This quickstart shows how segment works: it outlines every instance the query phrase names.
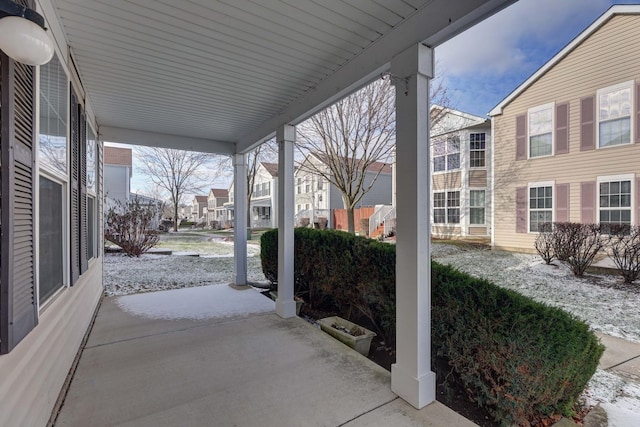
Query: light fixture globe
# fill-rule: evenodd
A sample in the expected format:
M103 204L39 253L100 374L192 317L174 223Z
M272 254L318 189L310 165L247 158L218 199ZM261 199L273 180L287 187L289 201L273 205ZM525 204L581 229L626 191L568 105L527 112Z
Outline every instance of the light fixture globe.
M6 16L0 19L0 49L11 58L19 62L32 66L43 65L49 62L54 55L54 49L52 41L46 33L44 29L37 24L27 19L17 16Z

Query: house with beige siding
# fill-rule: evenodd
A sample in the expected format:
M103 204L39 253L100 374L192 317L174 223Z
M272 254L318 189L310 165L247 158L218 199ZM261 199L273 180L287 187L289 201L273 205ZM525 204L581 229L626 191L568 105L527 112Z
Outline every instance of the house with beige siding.
M565 221L606 224L616 223L638 224L640 217L640 57L636 53L640 44L640 5L626 5L611 8L491 111L495 147L493 161L494 214L492 243L494 247L522 251L534 251L533 245L541 223Z
M440 118L431 130L432 201L431 208L432 238L470 238L489 239L491 226L490 204L491 194L488 178L491 170L491 125L489 119L446 108L437 114Z
M215 228L224 226L225 215L224 203L229 202L229 193L228 189L212 188L208 195L207 218L207 225Z

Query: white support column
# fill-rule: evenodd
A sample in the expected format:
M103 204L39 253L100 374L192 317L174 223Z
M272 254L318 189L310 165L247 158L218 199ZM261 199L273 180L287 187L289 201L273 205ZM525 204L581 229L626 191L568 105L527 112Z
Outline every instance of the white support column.
M247 285L247 185L247 162L245 154L235 154L233 158L234 174L234 267L234 285Z
M277 129L276 135L279 149L278 184L278 297L276 303L276 313L283 318L295 317L296 313L296 304L294 300L294 179L293 174L294 170L293 147L296 136L295 126L285 125Z
M431 318L430 221L429 216L431 180L429 150L429 81L433 76L433 50L419 43L398 55L392 60L391 73L396 86L396 162L398 169L396 191L397 226L396 287L396 363L392 365L392 390L409 403L419 409L435 400L435 374L430 370Z

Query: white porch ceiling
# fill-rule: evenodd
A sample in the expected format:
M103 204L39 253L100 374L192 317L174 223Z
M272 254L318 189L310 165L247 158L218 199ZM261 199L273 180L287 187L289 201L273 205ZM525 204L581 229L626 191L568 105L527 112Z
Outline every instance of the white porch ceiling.
M288 123L296 124L323 107L369 82L386 69L394 56L414 44L421 42L434 46L510 4L513 0L194 0L40 0L51 30L69 47L103 139L107 141L163 146L226 153L242 152L273 135L277 126Z

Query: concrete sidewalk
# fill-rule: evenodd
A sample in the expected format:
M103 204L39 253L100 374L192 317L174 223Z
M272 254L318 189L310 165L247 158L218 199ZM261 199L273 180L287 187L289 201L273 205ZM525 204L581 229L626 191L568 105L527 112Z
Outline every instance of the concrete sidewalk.
M637 343L603 334L597 332L597 335L605 346L605 351L599 363L599 368L616 374L634 382L640 383L640 343Z
M104 298L55 426L279 426L470 426L475 425L436 401L418 412L390 391L390 373L299 318L285 320L270 312L254 314L241 317L217 317L195 320L188 316L160 319L125 311L122 303L127 297ZM236 291L245 295L254 290ZM255 298L265 298L256 292Z

